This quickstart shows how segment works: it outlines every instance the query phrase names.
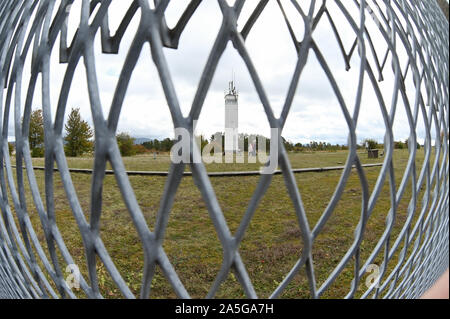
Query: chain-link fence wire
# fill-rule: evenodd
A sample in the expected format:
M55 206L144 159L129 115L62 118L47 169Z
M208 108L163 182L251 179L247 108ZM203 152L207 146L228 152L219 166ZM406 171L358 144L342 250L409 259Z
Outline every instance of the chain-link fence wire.
M79 285L87 297L101 298L96 264L101 262L124 297L136 298L118 271L99 234L102 206L102 188L107 162L111 164L123 200L142 243L144 263L140 297L149 297L156 266L160 268L178 297L190 297L162 246L171 208L186 165L190 165L195 183L204 199L223 251L222 265L207 295L212 298L232 270L249 299L258 297L239 251L239 247L258 204L271 183L272 175L261 175L236 232L230 231L203 163L172 163L165 184L154 231L149 230L126 173L115 135L128 84L144 45L149 42L153 61L160 79L174 125L192 131L192 122L198 119L218 63L227 45L230 41L248 70L271 127L279 129L279 138L288 117L301 74L310 55L315 55L335 93L348 128L348 156L333 195L315 227L308 221L300 192L283 143L279 143L279 164L301 231L304 248L295 264L270 296L278 297L301 269L306 271L311 298L319 298L350 262L354 263L354 277L346 297L352 299L375 258L381 258L379 284L370 286L361 297L416 298L429 288L448 266L448 213L449 201L448 128L449 25L435 1L409 0L334 0L335 4L354 32L353 46L348 52L342 44L339 28L334 21L335 12L326 9L330 1L291 2L296 18L304 23L303 39L298 39L286 12L286 2L276 1L282 13L298 57L280 117L275 116L265 90L247 50L246 39L269 0L252 1L253 11L241 30L237 28L237 20L246 1L236 0L233 5L224 0L218 0L222 16L222 23L203 70L189 114L183 117L163 47L176 49L185 27L196 13L200 0L186 1L186 8L173 29L167 26L164 15L170 1L158 0L151 6L147 0L133 1L113 36L108 23L109 0L82 0L80 23L73 39L68 39L68 17L73 0L5 0L0 2L0 97L2 120L0 126L2 133L0 153L2 164L0 170L1 193L0 244L0 298L77 297L65 280L67 275L60 262L58 255L68 264L74 263L55 221L54 169L56 164L74 217L83 242L89 277L81 276ZM77 197L64 153L63 128L67 100L76 68L85 68L91 110L95 131L95 155L92 179L90 212L84 212ZM352 167L356 168L362 191L361 213L351 246L323 284L317 286L313 256L313 244L338 204ZM363 91L370 86L376 95L385 126L384 160L376 183L371 192L358 154L356 130ZM100 32L102 52L115 54L132 19L140 11L140 22L120 73L108 117L103 116L95 68L94 37ZM336 39L348 70L351 57L361 59L354 111L350 113L331 70L314 37L317 24L322 18L330 21L330 40ZM40 78L45 137L45 205L33 169L28 137L31 109L39 74ZM385 230L368 258L362 260L360 248L367 224L385 181L389 182L390 204ZM410 131L408 161L400 185L396 187L393 162L393 123L399 107L404 107ZM50 113L50 53L59 49L60 62L67 64L55 114ZM39 240L31 222L25 199L24 178L26 177L44 234L46 247ZM405 222L396 238L391 235L399 204L409 183L413 185ZM423 119L425 130L424 148L425 158L421 167L415 167L418 117ZM9 117L14 117L15 172L12 167L8 150ZM374 21L387 47L384 51L373 42L366 24L370 20ZM392 69L393 92L388 97L378 86L387 68ZM411 96L405 89L405 76L412 76L416 93ZM405 50L407 65L400 65L399 48ZM24 69L24 60L31 55L31 73ZM194 143L190 153L191 159L200 152ZM358 16L349 13L350 6L358 10ZM20 100L23 89L26 93L25 101ZM397 252L400 256L395 264L393 257Z

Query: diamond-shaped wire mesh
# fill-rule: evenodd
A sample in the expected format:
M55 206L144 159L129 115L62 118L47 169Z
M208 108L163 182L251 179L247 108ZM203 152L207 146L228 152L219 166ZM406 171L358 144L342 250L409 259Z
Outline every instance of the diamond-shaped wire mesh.
M182 115L163 47L176 48L185 27L196 13L200 0L186 1L186 8L175 27L171 30L164 20L169 0L156 1L153 9L146 0L135 0L130 6L114 35L110 33L108 22L109 0L82 0L81 17L75 37L69 41L67 19L73 0L5 0L0 2L0 97L2 120L1 160L0 277L0 298L77 297L66 283L59 256L68 264L74 263L55 221L54 167L58 168L67 199L77 223L84 246L89 278L81 277L80 287L87 297L100 297L97 262L101 262L124 297L135 297L118 271L99 234L102 206L102 188L107 161L111 165L124 202L142 243L144 266L139 297L149 297L156 266L160 267L177 296L188 299L189 295L162 246L175 193L182 179L186 164L190 165L193 178L204 199L223 251L222 265L207 295L213 298L230 271L234 272L247 297L258 297L239 251L239 247L257 206L272 181L272 175L261 175L257 186L236 232L231 234L203 163L171 164L160 204L154 232L148 228L124 167L115 135L128 84L144 44L148 43L163 88L174 126L191 130L193 121L198 119L218 63L228 43L232 43L248 70L271 127L283 131L301 75L310 55L315 55L333 88L348 127L348 157L333 195L315 226L311 228L284 144L279 143L279 164L301 231L304 248L296 263L271 295L278 297L301 269L306 271L312 298L320 297L352 261L354 268L354 278L345 297L352 298L376 258L381 260L380 282L366 290L362 297L411 298L420 296L448 268L449 146L449 97L449 42L448 23L435 1L409 0L337 0L333 2L354 32L353 46L348 52L342 44L339 28L333 23L336 12L326 9L331 1L292 1L293 14L304 24L303 40L297 38L282 1L278 2L298 57L280 118L275 117L265 90L246 47L246 39L269 0L252 1L253 11L241 30L236 24L245 0L236 0L232 7L224 0L218 0L222 16L222 24L207 60L188 116ZM67 101L76 68L84 68L86 72L91 112L95 130L95 160L92 175L90 212L83 211L77 197L65 156L62 132ZM362 191L361 213L351 247L322 285L317 286L313 257L314 243L340 201L352 168L356 168ZM369 87L375 92L385 125L384 160L376 183L371 192L357 150L356 129L363 91ZM140 11L140 22L119 77L108 117L103 117L95 68L94 37L100 32L103 53L115 54L132 18ZM349 112L332 72L314 37L316 27L323 18L329 21L331 39L337 40L347 69L352 58L360 59L360 73L353 115ZM28 138L31 108L40 74L45 134L45 205L33 169ZM391 202L385 229L369 257L363 261L360 250L367 223L385 182L389 182ZM394 151L393 124L399 107L405 108L410 130L408 162L400 186L396 188L393 163ZM55 115L50 112L50 53L58 49L58 38L60 62L67 65ZM25 199L24 178L27 178L35 207L39 216L47 247L42 245L31 222ZM398 236L390 238L399 204L409 183L413 185L406 218ZM425 159L416 176L417 117L422 117L425 128ZM388 100L378 85L389 67L393 73L393 91ZM14 118L15 154L15 172L8 151L8 136L11 114ZM387 48L382 50L373 42L367 24L369 20L377 26ZM408 73L412 76L416 95L406 94L405 79ZM407 65L400 65L399 47L406 51ZM31 73L24 70L24 60L31 55ZM191 158L200 152L195 146L191 151ZM349 13L350 7L358 11L358 17ZM24 89L27 93L25 101L20 100ZM395 262L393 256L398 253L400 257ZM417 203L421 200L423 204L419 210ZM393 64L385 63L390 56ZM388 263L395 265L388 270Z

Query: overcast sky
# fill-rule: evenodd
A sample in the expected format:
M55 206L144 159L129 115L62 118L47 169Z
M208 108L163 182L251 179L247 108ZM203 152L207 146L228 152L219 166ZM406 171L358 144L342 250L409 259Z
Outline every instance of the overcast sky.
M313 52L310 52L307 64L302 74L292 107L282 135L293 142L325 141L342 144L347 142L348 128L340 107L327 78ZM246 39L247 48L257 70L276 116L280 114L295 67L297 56L286 26L276 1L270 1ZM261 103L243 61L230 42L220 61L204 104L197 127L197 133L209 136L215 132L224 130L224 93L233 72L239 96L239 132L270 135L270 128ZM221 24L221 13L216 0L203 0L181 36L178 50L164 49L183 114L188 114L205 64ZM136 137L162 138L174 136L174 129L167 104L151 56L148 43L145 45L131 79L119 121L118 132L127 132ZM351 69L347 71L328 20L323 16L314 33L314 38L327 61L338 83L350 113L353 112L359 69L359 56L354 53L351 63ZM99 31L96 40L96 65L103 110L107 116L117 80L140 17L138 12L127 30L118 55L101 53ZM358 141L373 137L382 143L385 129L379 106L370 83L366 75L361 111L357 128ZM70 93L67 108L80 107L82 116L92 124L84 66L80 59ZM51 83L51 105L54 115L62 81L67 65L58 63L58 50L56 46L52 52ZM340 33L345 47L348 52L356 36L339 9L330 0L327 4ZM393 132L395 140L405 140L409 135L409 127L403 104L400 98ZM112 1L110 12L110 30L114 33L131 1ZM389 111L393 87L393 74L389 55L384 72L385 81L379 84ZM189 1L170 1L166 16L169 27L173 27ZM290 1L282 1L298 39L302 39L303 23ZM372 20L367 16L367 25L381 60L387 47ZM79 21L81 1L75 1L69 16L69 39L73 36ZM238 22L238 29L242 28L258 1L247 1ZM410 77L407 82L407 91L412 104L414 100L414 88ZM32 108L40 108L40 85L38 83ZM424 133L423 123L419 114L418 133L419 142L423 143ZM349 3L349 9L359 24L358 11L353 2ZM373 57L367 46L368 60L374 69ZM400 53L402 67L406 66L406 55ZM302 1L303 10L308 11L309 1ZM10 135L14 135L12 126Z

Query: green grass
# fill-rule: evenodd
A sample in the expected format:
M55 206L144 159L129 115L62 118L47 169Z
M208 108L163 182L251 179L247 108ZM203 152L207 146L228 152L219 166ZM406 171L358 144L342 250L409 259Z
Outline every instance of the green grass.
M313 167L336 166L344 165L347 157L347 151L337 151L335 152L318 152L290 153L289 157L293 168L306 168ZM163 153L158 155L154 158L153 154L140 155L128 157L124 157L123 161L126 169L130 171L167 171L170 166L171 160L168 153ZM212 172L221 171L234 171L257 170L262 166L257 159L255 163L249 163L247 154L244 154L244 163L225 163L224 157L221 163L216 163L206 164L207 169ZM92 169L93 165L93 157L67 157L68 167L75 168ZM370 159L365 155L361 157L362 163L375 163L380 162L380 159ZM36 166L44 166L44 158L34 158L32 163ZM106 169L111 169L109 162ZM186 169L191 170L188 166ZM365 153L361 150L361 154Z
M264 298L269 296L297 261L303 249L303 245L300 228L282 176L276 175L256 211L240 247L240 253L258 296ZM222 249L204 201L191 177L184 177L176 194L167 229L163 246L172 264L190 295L197 298L205 297L222 263ZM106 175L103 188L103 206L100 235L113 261L132 291L138 296L144 262L141 242L122 199L113 175ZM353 234L360 217L361 207L361 185L354 169L345 187L342 198L322 231L314 242L313 251L314 270L319 288L343 256L354 240ZM231 233L235 232L259 180L259 176L210 178ZM316 224L333 193L342 171L294 174L306 212L310 229ZM83 245L75 219L69 206L59 174L54 177L56 222L69 250L84 276L88 279ZM153 229L166 177L156 176L129 176L130 181L149 228ZM389 185L387 179L367 226L361 248L362 262L367 258L386 227L386 217L390 207ZM342 152L293 153L289 155L293 168L343 165L348 153ZM127 170L164 170L168 168L169 157L159 156L155 161L152 156L137 156L123 159ZM342 298L350 291L354 259L350 259L346 268L324 294L323 298ZM82 208L89 220L91 176L84 174L72 174L72 179ZM309 298L307 274L303 268L280 297L287 298ZM152 284L151 298L172 298L176 297L170 285L158 268ZM217 297L240 298L246 296L234 275L230 275L220 288ZM99 261L98 266L101 292L106 297L117 298L122 296ZM394 242L404 223L411 194L410 181L399 207L391 242ZM37 213L26 181L27 207L31 220L43 246L47 248ZM396 150L394 157L396 185L400 183L408 157L408 150ZM253 169L258 168L259 164L215 164L207 165L208 171ZM69 158L69 167L88 168L92 167L92 158ZM381 167L364 168L371 192ZM35 171L42 197L44 197L44 180L42 171ZM425 154L419 149L416 160L418 173ZM383 158L373 160L361 153L363 163L381 162ZM366 289L363 279L358 290L357 297ZM396 265L396 255L389 265L390 270ZM375 261L380 265L384 250ZM34 165L40 165L43 159L34 159ZM63 270L65 265L60 257Z

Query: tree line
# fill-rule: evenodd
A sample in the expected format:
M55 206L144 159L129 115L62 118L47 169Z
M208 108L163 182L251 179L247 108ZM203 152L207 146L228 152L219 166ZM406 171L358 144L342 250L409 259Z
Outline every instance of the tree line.
M304 144L300 143L293 143L282 137L283 143L287 151L332 151L348 149L346 145L332 144L325 142L319 142L313 141ZM270 149L270 139L262 135L241 133L239 135L239 139L244 142L242 146L245 153L249 150L249 145L252 144L253 148L260 149L264 147L263 145L259 145L260 141L264 141L265 144L265 149L268 153ZM168 152L176 141L168 138L162 139L164 140L153 139L142 144L147 149L151 151L157 151ZM209 139L202 135L198 136L197 139L200 142L201 150L209 143L216 141L221 141L222 150L224 150L225 142L225 132L217 132L212 134Z
M65 126L64 145L64 149L66 156L75 157L92 154L94 151L94 134L92 129L88 122L81 117L80 108L72 108ZM43 157L45 152L44 120L42 110L38 109L31 112L29 123L29 128L28 139L31 155L33 157ZM120 133L116 136L121 155L126 156L135 155L145 149L142 145L134 145L134 139L127 133ZM8 143L10 156L14 149L13 143Z
M64 147L66 156L75 157L90 154L94 151L93 131L88 122L84 120L81 116L79 108L72 108L65 126ZM141 144L136 144L135 139L125 132L116 135L118 146L122 156L131 156L139 154L149 153L170 152L172 146L176 143L175 139L166 138L162 139L152 139ZM29 121L29 130L28 139L32 157L44 157L44 124L42 110L39 109L32 112ZM282 137L283 143L287 151L292 152L327 151L348 150L348 145L332 144L328 142L316 141L311 141L308 143L293 143ZM249 145L253 144L251 149L262 149L263 145L257 145L261 141L265 141L265 150L270 151L270 139L260 135L240 133L239 137L243 142L244 153L249 150ZM215 132L209 139L202 135L196 138L200 142L201 150L209 143L221 140L222 151L224 150L225 136L224 132ZM357 147L359 149L371 149L384 148L384 145L379 143L375 140L370 138L362 141ZM404 141L394 141L394 149L408 149L408 138ZM13 143L9 143L9 153L13 153ZM417 149L421 145L417 142Z
M64 147L65 153L67 156L74 157L83 155L92 152L94 145L92 140L93 132L87 121L83 120L80 114L79 108L72 108L65 126ZM45 152L44 133L44 122L42 109L32 111L30 117L28 139L32 158L33 157L43 157Z
M380 143L373 139L366 139L361 143L360 148L377 149L379 149L384 148L384 144ZM394 141L394 149L408 149L409 145L409 139L405 139L405 141ZM416 148L420 150L421 146L417 141L416 146Z
M95 144L93 139L94 135L93 131L88 122L81 117L80 108L72 108L65 126L64 149L66 156L75 157L93 154ZM174 142L172 139L167 138L160 141L156 139L146 143L135 145L135 139L125 132L121 132L116 135L117 142L122 156L130 156L144 153L152 151L158 151L169 152ZM28 139L32 157L43 157L45 152L44 147L44 122L42 110L38 109L33 111L30 116ZM12 154L13 150L13 143L9 143L9 153Z

